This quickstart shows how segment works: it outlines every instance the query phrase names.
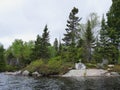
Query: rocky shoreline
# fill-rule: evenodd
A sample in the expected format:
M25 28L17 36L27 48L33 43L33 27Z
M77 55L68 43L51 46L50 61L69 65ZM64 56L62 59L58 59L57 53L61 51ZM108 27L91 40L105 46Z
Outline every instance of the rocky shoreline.
M70 71L63 75L56 75L54 76L63 77L78 77L89 76L87 77L92 76L120 76L118 72L110 72L106 70L100 69L89 69L79 70L74 69L70 70ZM42 75L37 72L38 71L31 73L29 71L25 70L26 71L22 71L10 72L6 72L3 74L8 75L16 75L29 76L30 75L34 77L41 77ZM51 75L49 76L53 76L55 75Z

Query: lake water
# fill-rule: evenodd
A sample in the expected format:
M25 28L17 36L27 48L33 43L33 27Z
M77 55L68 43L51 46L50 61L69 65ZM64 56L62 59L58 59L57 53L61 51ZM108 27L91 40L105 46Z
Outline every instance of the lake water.
M46 77L42 78L43 77L39 78L28 77L20 76L4 75L2 72L0 75L0 90L120 90L120 77L83 77L75 78L77 77L73 78L44 78Z

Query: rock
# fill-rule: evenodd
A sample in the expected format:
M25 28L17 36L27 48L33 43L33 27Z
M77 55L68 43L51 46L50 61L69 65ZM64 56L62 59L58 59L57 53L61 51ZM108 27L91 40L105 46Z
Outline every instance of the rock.
M107 69L108 73L109 72L113 70L110 68Z
M115 66L111 64L112 65L108 65L109 68L113 68Z
M23 72L21 70L19 71L14 72L17 74L15 75L19 75Z
M115 72L111 72L111 75L114 76L119 76L119 73Z
M105 73L105 76L111 76L111 73Z
M98 63L96 67L99 69L103 69L104 67L103 63Z
M33 72L32 75L32 76L36 77L40 77L42 75L37 72Z
M31 73L30 72L26 70L22 72L22 75L27 76Z
M107 59L103 59L102 62L103 65L108 65L108 60Z
M20 75L21 73L21 71L18 71L14 72L5 72L5 75Z
M76 62L75 67L77 70L82 70L86 69L86 66L82 63L77 63Z

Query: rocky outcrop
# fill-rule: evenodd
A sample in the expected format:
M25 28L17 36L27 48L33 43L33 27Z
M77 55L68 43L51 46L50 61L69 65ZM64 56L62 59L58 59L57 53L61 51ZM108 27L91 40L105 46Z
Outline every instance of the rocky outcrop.
M87 69L83 70L71 70L67 73L61 76L64 77L73 77L86 76L118 76L120 75L116 72L108 72L107 70L99 69Z

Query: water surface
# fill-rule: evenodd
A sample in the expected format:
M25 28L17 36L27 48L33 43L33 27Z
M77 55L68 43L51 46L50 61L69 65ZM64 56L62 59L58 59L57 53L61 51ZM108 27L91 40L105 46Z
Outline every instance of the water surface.
M76 78L78 77L70 78L44 78L46 77L42 78L43 77L39 78L28 77L20 76L4 75L2 72L0 75L0 90L120 90L120 77L82 77Z

